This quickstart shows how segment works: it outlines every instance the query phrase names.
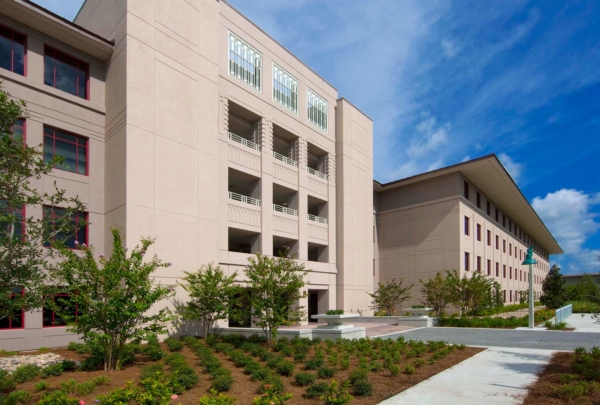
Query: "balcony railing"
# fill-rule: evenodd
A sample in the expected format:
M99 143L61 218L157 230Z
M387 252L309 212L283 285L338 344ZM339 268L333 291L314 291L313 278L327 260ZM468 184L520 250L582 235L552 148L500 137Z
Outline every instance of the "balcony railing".
M250 197L233 192L228 192L229 198L230 199L241 202L257 206L260 206L260 200Z
M240 136L229 132L228 135L229 139L230 139L236 142L244 145L255 150L260 151L260 145L259 145Z
M310 214L307 215L308 219L308 220L318 222L323 224L327 224L328 223L326 218L324 218Z
M273 210L279 212L285 213L289 215L297 216L298 215L298 211L294 209L289 208L275 204L273 204Z
M274 158L276 159L284 162L297 168L298 162L287 157L274 151L273 154Z
M327 174L321 172L310 167L307 167L307 169L308 173L321 178L327 180L328 178Z

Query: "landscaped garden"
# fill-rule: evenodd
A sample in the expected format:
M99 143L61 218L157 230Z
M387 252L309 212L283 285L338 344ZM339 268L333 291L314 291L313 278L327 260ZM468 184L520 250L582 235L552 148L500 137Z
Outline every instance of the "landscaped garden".
M577 348L574 353L570 352L561 352L554 354L550 363L545 369L538 380L530 388L528 396L525 398L524 405L580 404L585 405L593 405L600 404L600 347L594 347L589 351L584 348Z
M85 344L71 344L68 349L52 350L69 360L43 368L30 365L18 367L12 374L0 371L0 389L6 396L0 399L0 404L79 405L82 401L88 404L194 404L217 405L233 403L234 398L237 404L297 404L308 403L337 404L376 404L473 355L481 349L436 342L372 339L329 341L301 339L281 339L270 348L264 337L254 336L248 338L238 335L228 335L221 338L211 336L206 340L188 336L180 340L169 338L162 344L151 338L148 345L127 344L117 371L107 373L102 370L102 356L98 349Z

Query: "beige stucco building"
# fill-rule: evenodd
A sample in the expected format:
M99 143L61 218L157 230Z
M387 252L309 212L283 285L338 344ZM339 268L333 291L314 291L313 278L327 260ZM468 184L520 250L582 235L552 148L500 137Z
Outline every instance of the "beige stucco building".
M370 314L368 294L379 281L400 277L410 284L446 269L474 270L478 262L509 267L511 276L500 277L510 300L514 291L527 288L517 262L528 241L512 231L515 225L538 245L539 278L548 270L548 254L562 251L494 156L385 185L373 181L373 121L336 92L335 88L223 0L86 0L73 24L25 0L0 0L0 46L0 77L4 89L27 102L29 116L17 125L29 146L43 144L46 155L63 154L68 162L35 185L49 191L54 182L87 204L89 226L77 238L95 246L97 254L110 252L110 228L122 228L127 246L134 246L144 235L157 238L150 253L174 264L158 272L157 282L174 285L185 270L192 271L207 263L217 264L230 273L242 271L250 254L258 252L271 255L287 247L309 268L306 305L312 314L336 307ZM0 324L0 348L15 350L61 346L74 339L50 310L23 314L20 319ZM487 231L510 246L511 255L486 244ZM509 222L504 226L484 212L488 200ZM463 234L464 217L469 217L469 235ZM31 209L25 215L42 216L42 210ZM485 240L476 239L478 225ZM466 182L470 185L468 197L463 194Z

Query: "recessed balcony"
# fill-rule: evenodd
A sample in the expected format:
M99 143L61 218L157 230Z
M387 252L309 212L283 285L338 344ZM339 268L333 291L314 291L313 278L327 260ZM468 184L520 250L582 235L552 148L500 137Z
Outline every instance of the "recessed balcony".
M311 221L323 224L327 224L328 222L329 221L325 218L321 217L311 214L307 214L307 217L309 221Z
M323 179L326 180L328 180L328 178L327 174L321 172L311 167L307 166L307 171L308 173Z
M298 216L298 211L294 209L279 205L275 204L272 205L274 211L275 211L287 214L287 215Z
M290 165L296 167L298 166L298 162L283 155L275 151L273 151L273 156L274 158Z
M257 144L252 141L242 137L233 133L229 132L228 135L229 139L240 144L257 151L260 151L260 145Z
M249 204L251 205L260 206L260 200L255 198L233 192L228 192L228 195L229 199Z

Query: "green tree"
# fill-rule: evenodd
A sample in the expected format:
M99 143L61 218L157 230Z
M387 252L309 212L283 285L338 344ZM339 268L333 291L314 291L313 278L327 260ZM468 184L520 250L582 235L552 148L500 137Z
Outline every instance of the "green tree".
M52 269L53 281L62 289L67 288L72 294L67 302L60 302L54 305L54 309L67 323L69 332L81 334L84 341L101 347L104 353L104 371L114 371L117 367L126 342L147 340L150 335L167 333L166 323L174 319L169 310L164 308L154 311L154 305L174 295L173 288L156 284L151 276L158 268L171 266L156 257L145 261L146 250L155 242L151 239L142 239L141 245L136 246L128 256L122 241L120 231L113 228L113 252L108 258L100 253L98 262L94 256L93 247L82 247L82 252L62 248L60 252L61 261ZM68 307L77 305L77 318L72 311L64 309L66 303Z
M548 308L555 309L562 307L568 301L568 294L566 286L566 281L560 272L560 268L556 265L553 265L543 282L542 288L543 294L540 299L540 302Z
M249 258L249 264L244 270L247 280L247 287L251 290L250 301L253 321L261 327L270 345L274 343L277 338L278 328L282 325L290 325L306 319L306 311L304 307L298 304L299 299L306 297L306 291L300 291L305 285L305 276L307 272L302 264L297 261L286 252L281 253L279 257L270 257L259 253Z
M237 297L241 288L235 285L235 279L237 276L237 271L228 277L220 268L209 264L194 272L184 272L183 283L179 283L189 295L189 300L178 308L183 320L192 321L200 321L202 325L203 335L206 338L212 331L213 326L216 321L222 319L227 319L233 308Z
M54 251L43 248L44 243L58 246L77 230L77 225L71 220L77 211L83 211L84 207L78 198L65 198L65 190L59 190L54 184L54 192L50 193L37 191L30 182L40 179L51 172L54 165L61 164L64 159L57 158L45 163L41 145L36 148L27 146L24 142L21 134L14 130L13 126L18 119L26 116L25 102L13 99L6 91L0 90L0 320L7 317L12 319L23 311L28 311L42 307L44 303L44 294L47 277L45 270ZM25 215L34 210L42 211L42 206L49 215L40 218ZM65 208L59 212L55 208L59 206Z
M450 294L450 303L460 309L461 316L475 316L483 310L492 306L493 302L493 294L492 289L494 285L493 280L483 275L479 272L475 272L470 275L466 274L461 278L457 271L453 270L452 272L448 271L446 277Z
M378 289L373 293L366 292L372 298L372 304L369 308L374 310L376 312L385 311L387 316L392 316L395 311L402 303L411 298L410 291L412 289L413 285L406 287L401 286L403 282L402 280L398 283L393 279L385 284L381 283L378 283Z
M431 278L425 282L420 279L422 286L420 291L423 297L422 302L423 304L432 309L436 316L440 317L445 315L445 308L446 308L450 300L449 286L442 274L438 272L434 278Z
M567 289L569 292L569 299L576 301L583 301L600 302L600 286L594 279L590 274L584 274L581 278L578 283L568 286Z

